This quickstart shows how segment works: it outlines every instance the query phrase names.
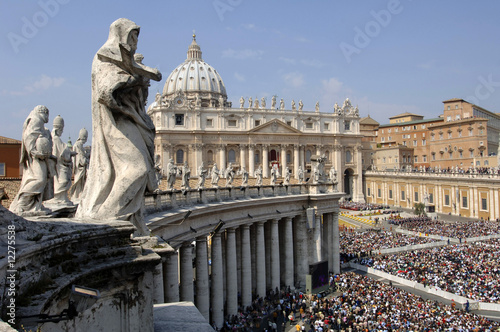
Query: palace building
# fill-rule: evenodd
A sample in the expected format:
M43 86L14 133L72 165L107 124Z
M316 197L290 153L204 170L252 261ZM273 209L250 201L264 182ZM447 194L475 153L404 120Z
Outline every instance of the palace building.
M287 167L297 180L300 166L306 172L305 178L310 177L311 157L318 156L326 157L325 168L327 173L333 166L338 174L339 190L343 191L354 201L364 201L362 178L362 135L360 131L360 120L358 108L352 105L349 99L345 99L342 106L335 104L334 109L328 112L320 112L318 103L313 111L304 111L302 100L296 105L292 100L290 108L286 108L284 100L277 101L276 96L269 100L263 98L256 101L240 99L238 107L234 107L228 99L226 88L219 72L203 60L201 49L194 36L187 53L187 59L173 70L166 80L162 94L158 93L153 104L149 106L148 113L154 121L156 129L156 154L160 155L162 165L165 170L170 158L179 166L187 161L194 176L203 161L205 168L210 169L215 164L221 169L226 169L230 163L235 171L244 168L253 176L255 171L261 166L264 179L269 177L271 167L277 166L281 175Z

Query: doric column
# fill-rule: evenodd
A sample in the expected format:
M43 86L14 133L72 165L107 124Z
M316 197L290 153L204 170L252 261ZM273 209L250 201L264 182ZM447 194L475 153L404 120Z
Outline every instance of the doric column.
M178 252L174 252L166 256L163 265L164 295L165 303L179 302L179 287L178 262Z
M242 260L241 264L242 268L241 279L241 298L243 309L252 304L252 293L251 270L251 260L250 237L250 230L248 225L242 225L241 228L241 240Z
M316 155L321 156L322 154L322 146L320 145L316 145Z
M191 243L184 243L180 248L179 252L180 256L180 300L194 302L193 276L192 255L192 247Z
M339 192L344 192L344 171L342 165L344 164L343 162L342 147L337 140L333 146L333 150L334 149L332 162L337 172L337 178L338 182L337 187Z
M248 149L249 171L248 169L250 176L254 177L255 167L255 144L249 144Z
M163 266L161 262L160 264L156 265L153 274L153 288L154 286L153 295L153 303L156 304L160 304L164 303L163 277Z
M221 242L221 237L220 233L216 233L212 238L211 259L212 263L211 268L211 290L210 295L211 299L212 321L219 328L223 327L224 315L224 304L223 281L222 247Z
M271 288L272 279L272 273L271 268L272 264L271 260L272 250L272 234L271 227L272 222L270 221L264 223L264 227L265 249L265 261L266 281L266 290Z
M262 155L262 160L263 176L264 178L268 178L269 176L269 158L268 160L269 155L268 150L269 150L269 146L268 144L264 144L263 146Z
M324 222L323 228L326 234L324 234L326 246L326 251L328 263L328 269L329 271L333 271L333 254L334 256L333 250L334 252L333 245L333 217L331 213L325 213L323 216L323 224Z
M298 179L298 171L300 163L299 150L299 146L298 144L294 144L294 175L295 179Z
M239 293L241 294L241 271L242 267L241 262L242 262L241 253L242 255L241 248L241 228L237 228L235 231L236 235L236 250L237 270L237 288Z
M294 245L295 259L295 279L298 284L300 288L305 288L306 276L308 273L309 266L308 253L308 244L307 229L306 224L307 220L305 214L303 214L296 217L294 222L295 224Z
M301 144L303 145L300 145L300 165L301 165L303 170L305 170L305 145Z
M243 167L247 167L246 163L247 147L246 149L247 145L245 144L240 144L240 170L242 166Z
M321 261L321 219L320 221L321 216L319 215L315 215L315 218L312 231L310 234L311 239L310 254L310 263L316 263L320 261Z
M226 168L226 159L227 161L226 154L226 144L222 144L219 146L220 154L220 168L225 170Z
M283 271L284 279L284 284L287 286L294 287L294 249L293 232L292 217L285 217L283 224L283 243L284 253L280 256L282 256L285 262L285 270Z
M271 288L274 292L275 288L280 289L280 262L279 239L279 222L277 219L273 219L270 224L271 226L271 272Z
M172 144L168 143L166 143L162 145L163 152L162 155L162 169L165 172L166 169L170 159L173 155L171 152L172 148Z
M340 274L340 242L339 219L339 213L334 211L331 215L332 221L333 241L332 245L333 249L333 273L336 274Z
M280 174L284 177L284 171L287 165L287 161L286 154L287 145L286 144L282 144L281 147L281 170Z
M266 293L266 281L265 258L265 253L264 230L264 222L257 222L256 225L256 295L260 297L265 297Z
M196 239L196 295L195 302L198 309L208 322L210 317L210 307L209 286L208 265L207 242L207 238L202 236Z
M237 277L237 270L236 247L236 243L235 228L230 228L226 230L227 235L226 246L226 279L227 277L226 286L226 304L227 310L226 315L236 315L238 310L238 300Z

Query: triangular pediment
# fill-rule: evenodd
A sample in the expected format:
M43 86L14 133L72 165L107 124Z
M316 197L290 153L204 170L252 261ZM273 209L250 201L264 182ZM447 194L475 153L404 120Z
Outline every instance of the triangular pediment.
M295 128L294 128L279 120L275 119L272 120L256 127L249 131L249 133L256 133L277 134L299 134L303 133Z

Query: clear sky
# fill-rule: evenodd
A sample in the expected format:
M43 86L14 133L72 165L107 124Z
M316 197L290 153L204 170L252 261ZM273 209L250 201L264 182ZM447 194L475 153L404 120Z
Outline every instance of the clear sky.
M474 1L452 0L431 1L391 0L354 1L238 0L161 1L27 0L1 0L0 5L0 108L1 115L0 135L20 139L23 122L33 107L39 104L47 105L51 113L48 128L52 128L53 117L60 114L67 124L62 138L76 140L80 127L91 129L91 96L90 85L91 63L96 52L107 39L109 26L116 18L125 17L141 26L138 49L145 57L144 64L161 70L163 77L160 83L152 82L150 90L150 102L157 91L162 91L165 80L173 69L186 59L186 53L194 29L205 60L221 74L231 101L239 108L239 97L267 97L268 103L272 94L284 99L286 107L290 107L291 100L303 100L305 110L314 110L315 102L320 101L321 112L331 112L335 102L341 104L346 97L359 106L361 116L369 115L381 123L388 123L388 117L404 112L413 112L432 119L443 112L442 101L451 98L463 98L494 112L500 112L500 2L495 0Z

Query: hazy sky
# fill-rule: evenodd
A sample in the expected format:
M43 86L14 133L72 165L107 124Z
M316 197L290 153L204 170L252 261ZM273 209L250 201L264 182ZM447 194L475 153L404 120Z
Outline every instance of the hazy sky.
M43 0L37 1L1 0L0 5L0 108L1 114L0 135L20 139L23 120L37 104L47 105L51 113L48 128L52 128L53 118L60 113L67 124L62 138L76 140L80 127L91 129L91 96L90 85L91 63L96 52L107 39L109 26L116 18L125 17L141 26L138 49L145 57L144 64L161 69L163 80L150 86L150 102L157 91L162 91L165 80L173 69L185 60L193 29L203 52L203 59L221 73L231 102L239 108L239 97L272 97L284 98L287 109L292 99L303 100L305 110L313 110L316 100L320 102L322 112L331 112L335 102L341 104L346 97L359 106L361 116L369 115L381 123L388 123L388 117L407 111L420 114L428 118L437 116L443 111L442 101L451 98L463 98L494 112L500 112L500 2L495 0L475 1L444 0L440 1L382 0L360 1L227 0L173 1L145 1Z

